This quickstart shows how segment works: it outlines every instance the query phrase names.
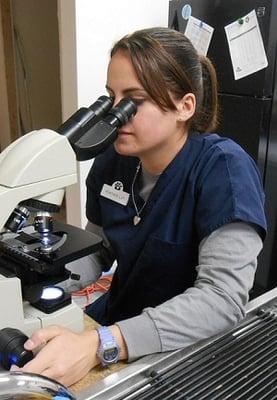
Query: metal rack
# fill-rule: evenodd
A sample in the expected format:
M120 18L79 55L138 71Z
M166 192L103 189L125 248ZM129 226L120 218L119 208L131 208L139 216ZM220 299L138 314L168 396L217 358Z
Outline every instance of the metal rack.
M203 342L191 347L189 350L184 349L163 356L158 359L153 358L147 362L128 367L117 375L108 377L105 381L89 389L80 399L117 400L181 400L272 400L277 398L277 298L275 297L261 306L256 298L256 308L250 312L244 321L234 329L212 340Z

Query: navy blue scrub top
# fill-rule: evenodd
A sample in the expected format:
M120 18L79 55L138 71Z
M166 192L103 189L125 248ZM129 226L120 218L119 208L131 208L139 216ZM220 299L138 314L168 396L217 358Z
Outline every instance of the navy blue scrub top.
M111 323L137 315L146 307L153 307L183 292L195 283L199 244L202 239L225 224L237 221L253 224L263 240L266 233L266 223L264 211L264 194L260 176L254 161L241 147L231 140L214 134L191 134L184 146L160 176L141 214L141 222L135 226L132 219L136 214L131 195L126 206L99 195L104 184L112 186L115 181L122 182L124 191L131 194L131 186L139 160L135 157L121 156L112 147L96 158L87 179L87 219L93 223L102 226L113 250L118 264L111 287L107 310L107 322ZM144 204L138 193L140 189L140 180L138 176L134 188L135 200L139 210Z

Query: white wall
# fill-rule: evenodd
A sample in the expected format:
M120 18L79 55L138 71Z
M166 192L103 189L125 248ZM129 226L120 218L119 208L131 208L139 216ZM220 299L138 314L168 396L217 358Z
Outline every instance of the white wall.
M73 92L64 94L63 103L63 115L65 120L74 110L72 106L90 106L101 94L105 94L106 72L109 56L109 51L115 41L122 36L135 30L155 26L167 26L168 16L168 6L169 0L103 0L99 1L91 0L59 0L59 6L60 20L62 69L61 73L62 79L62 88L72 86ZM85 210L85 179L92 161L79 164L79 184L69 189L67 193L67 221L72 224L84 227L86 223ZM76 54L74 50L74 28L76 35ZM73 100L68 104L70 94Z

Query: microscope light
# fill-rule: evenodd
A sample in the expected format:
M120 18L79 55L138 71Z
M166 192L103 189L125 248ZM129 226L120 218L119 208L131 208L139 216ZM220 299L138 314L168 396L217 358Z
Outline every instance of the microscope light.
M57 286L48 286L43 288L43 293L42 291L41 299L45 301L57 300L62 297L64 296L64 290L61 288Z
M45 313L49 314L62 308L70 304L71 304L71 295L65 292L60 286L51 285L43 287L41 295L39 300L31 304L36 308L44 312Z

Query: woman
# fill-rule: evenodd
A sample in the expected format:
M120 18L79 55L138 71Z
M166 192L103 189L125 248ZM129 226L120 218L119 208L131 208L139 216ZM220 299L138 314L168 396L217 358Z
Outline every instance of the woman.
M215 129L217 118L217 83L213 66L207 58L199 56L187 38L182 34L166 28L155 28L138 31L122 39L113 47L107 75L107 89L115 104L125 97L130 97L138 104L137 114L121 129L113 146L95 160L87 180L87 205L88 229L102 233L106 243L101 252L93 257L99 272L100 260L118 260L110 292L86 311L98 321L110 327L105 332L113 338L121 353L112 360L133 359L147 354L180 348L229 328L243 318L249 291L253 284L258 255L261 250L266 228L263 204L264 197L259 174L252 159L233 141L210 133ZM98 332L92 331L77 334L56 326L37 331L25 345L29 350L47 342L35 359L26 365L22 370L46 375L68 385L78 380L104 358ZM116 194L120 189L123 200L118 202Z

